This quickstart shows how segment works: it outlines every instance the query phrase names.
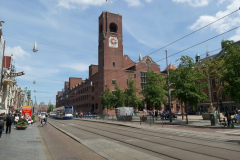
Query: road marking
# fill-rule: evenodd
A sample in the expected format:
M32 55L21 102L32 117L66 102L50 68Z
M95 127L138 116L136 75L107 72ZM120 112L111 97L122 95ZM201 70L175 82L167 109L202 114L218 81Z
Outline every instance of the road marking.
M236 135L240 134L239 131L234 131L236 130L232 131L225 132L221 131L217 131L215 132L226 134L238 134ZM239 133L234 133L234 132L238 132Z
M125 140L128 141L134 141L130 139L131 140Z

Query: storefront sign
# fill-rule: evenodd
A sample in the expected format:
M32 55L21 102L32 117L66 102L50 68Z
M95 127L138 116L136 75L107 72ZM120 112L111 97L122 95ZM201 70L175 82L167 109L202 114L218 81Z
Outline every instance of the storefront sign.
M12 77L21 76L25 74L24 72L21 72L17 73L11 73L7 75L10 77Z
M30 106L23 106L22 109L22 114L25 114L30 116L31 118L32 116L32 107Z

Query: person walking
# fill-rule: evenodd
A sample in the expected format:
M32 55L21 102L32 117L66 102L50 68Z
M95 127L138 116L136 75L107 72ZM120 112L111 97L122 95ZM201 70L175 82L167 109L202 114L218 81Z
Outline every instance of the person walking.
M0 114L0 139L1 141L2 132L4 132L4 126L6 126L6 120L3 115L4 114Z
M47 119L48 115L46 113L45 117L44 122L45 120L45 125L47 125Z
M228 128L230 126L231 116L231 115L228 110L225 115L225 117L227 118L228 124Z
M19 118L19 116L15 114L14 123L14 127L15 129L18 122Z
M11 113L9 113L6 119L6 135L9 131L9 135L11 132L12 118L10 114Z
M237 119L237 123L240 127L240 110L238 110L238 113L236 117Z

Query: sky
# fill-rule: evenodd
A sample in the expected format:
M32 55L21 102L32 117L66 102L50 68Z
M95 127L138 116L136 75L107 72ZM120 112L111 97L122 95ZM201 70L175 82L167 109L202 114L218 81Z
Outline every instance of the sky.
M212 51L221 48L221 39L239 41L240 39L240 28L235 29L225 34L223 33L233 28L240 26L240 10L219 21L187 37L156 52L155 51L196 30L240 8L240 0L107 0L13 0L1 1L0 10L0 20L5 22L2 27L3 32L6 43L5 55L13 55L17 72L25 71L25 75L17 78L18 85L23 88L28 87L32 90L32 100L36 96L38 104L41 102L48 104L49 100L55 105L57 91L61 91L64 86L64 81L68 81L70 77L81 77L84 79L88 78L88 66L92 64L97 64L98 46L98 18L104 10L110 12L110 2L111 4L111 13L121 14L123 19L123 38L124 54L129 56L134 62L138 61L139 54L145 56L153 52L150 57L160 65L161 70L166 69L165 50L168 50L168 55L176 55L169 57L168 62L177 66L177 60L183 55L187 55L195 59L195 56L198 52L204 59L206 51ZM38 52L32 52L34 42L38 43ZM208 41L200 43L220 34L223 34ZM209 55L217 54L220 50L217 50ZM184 50L199 43L201 44L186 50ZM32 84L35 79L37 84Z

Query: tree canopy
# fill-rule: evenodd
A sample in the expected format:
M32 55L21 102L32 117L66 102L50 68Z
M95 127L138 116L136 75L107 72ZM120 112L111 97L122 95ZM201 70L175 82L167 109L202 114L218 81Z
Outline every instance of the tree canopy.
M141 93L144 97L144 101L146 104L154 106L157 110L158 107L160 109L162 105L167 103L167 98L166 100L167 92L165 88L166 81L164 77L159 74L155 73L151 70L150 70L148 71L147 72L147 82L144 87L144 88Z
M129 78L127 80L127 88L126 88L124 93L125 95L125 105L130 107L134 107L132 108L137 109L141 104L142 106L141 100L137 97L138 89L136 86L135 81L130 75Z
M240 46L236 44L232 44L235 42L231 41L224 41L223 44L225 53L226 52L228 53L224 55L224 62L223 66L226 71L222 78L225 82L227 82L225 86L224 84L225 92L226 94L231 96L231 99L236 102L240 102Z
M180 59L181 63L177 69L175 70L171 70L169 78L170 80L172 91L172 96L178 99L179 101L184 102L186 108L186 105L189 105L193 107L197 107L197 104L201 101L207 100L206 95L203 91L203 88L206 88L206 83L199 81L207 77L202 73L202 72L198 66L194 63L193 59L187 56L182 56ZM187 114L187 110L185 110L186 114L186 123L188 123Z

